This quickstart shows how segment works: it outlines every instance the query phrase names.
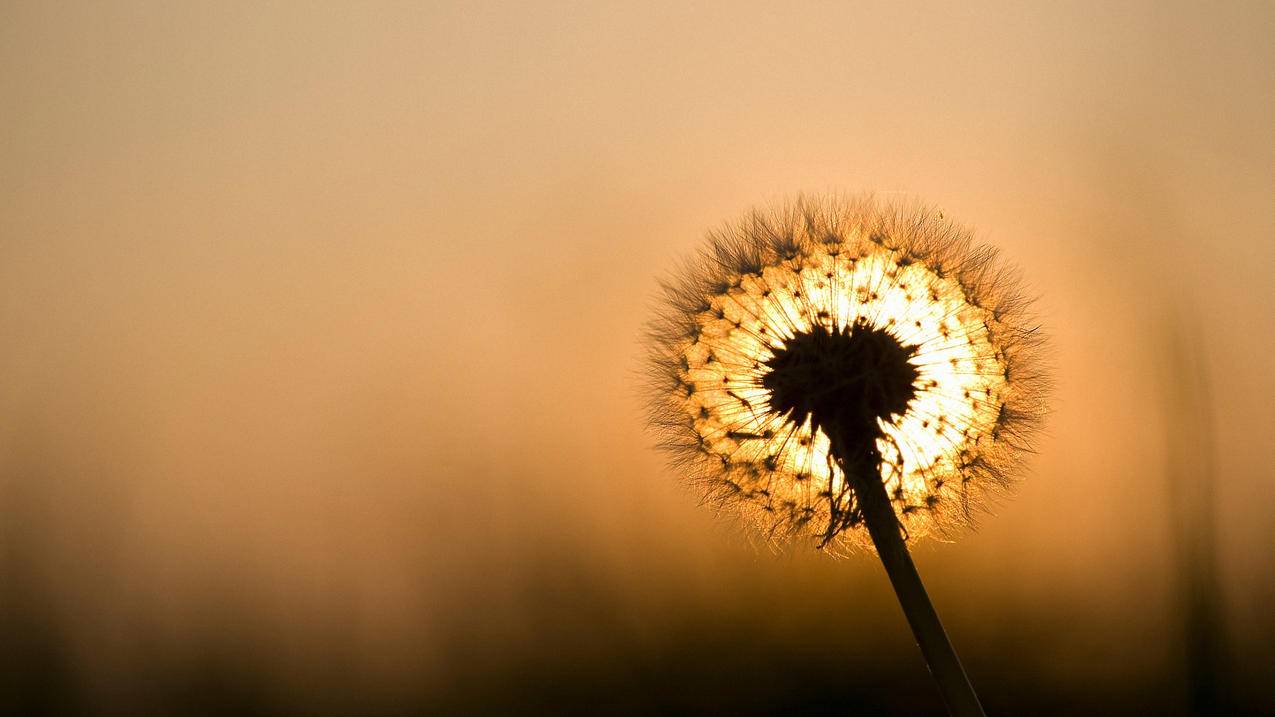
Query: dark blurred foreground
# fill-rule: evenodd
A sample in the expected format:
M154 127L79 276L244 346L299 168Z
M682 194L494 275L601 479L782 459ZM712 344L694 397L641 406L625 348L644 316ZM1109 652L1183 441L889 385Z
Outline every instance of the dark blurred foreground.
M695 606L665 614L626 615L632 604L570 561L545 561L538 579L523 588L521 627L494 627L484 621L480 597L473 612L439 634L444 669L432 668L422 649L419 674L401 673L395 682L376 679L352 663L359 648L339 634L311 643L313 652L283 662L267 656L278 634L225 604L206 619L211 629L179 647L147 634L126 635L128 663L86 674L68 631L20 557L9 554L4 564L0 627L0 713L17 715L140 714L190 715L387 714L942 714L942 707L899 614L880 612L888 597L880 584L864 588L845 581L814 591L806 606L792 606L794 592L771 584L759 591L756 608ZM983 625L959 625L953 631L990 714L1071 715L1271 714L1275 701L1246 675L1240 657L1223 651L1211 652L1202 673L1189 610L1178 628L1144 637L1143 664L1112 665L1110 676L1096 676L1085 655L1057 651L1060 635L1087 628L1064 620L1042 620L1039 613L1000 612ZM1269 666L1275 652L1269 648L1242 658ZM1107 660L1100 637L1092 642L1092 661ZM852 597L857 591L869 607L856 611ZM734 596L721 594L704 597L729 602Z

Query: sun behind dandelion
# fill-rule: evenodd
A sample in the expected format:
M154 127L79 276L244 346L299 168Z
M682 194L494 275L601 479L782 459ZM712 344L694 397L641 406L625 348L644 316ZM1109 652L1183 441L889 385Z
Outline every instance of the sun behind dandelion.
M806 536L819 547L840 552L870 544L854 482L845 476L847 464L878 472L906 536L948 535L971 522L974 508L1005 488L1042 415L1044 378L1037 368L1040 342L1015 281L995 264L995 250L973 245L968 231L946 220L939 211L917 204L879 204L869 198L801 199L777 210L753 213L709 235L707 247L666 286L659 317L651 326L650 378L651 420L678 465L718 504L736 506L771 538Z

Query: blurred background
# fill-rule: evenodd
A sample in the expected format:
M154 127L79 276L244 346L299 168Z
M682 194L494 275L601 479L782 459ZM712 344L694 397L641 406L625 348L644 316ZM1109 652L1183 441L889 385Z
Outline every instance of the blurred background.
M1025 273L1052 341L1058 388L1047 432L1017 495L958 543L916 545L918 565L989 711L1005 715L1275 713L1275 440L1275 281L1275 5L1268 3L646 4L4 2L0 20L0 712L16 714L819 714L935 714L943 709L880 567L871 557L835 561L803 549L775 556L714 517L650 449L636 388L642 332L660 278L717 223L799 191L863 190L923 197L974 228Z

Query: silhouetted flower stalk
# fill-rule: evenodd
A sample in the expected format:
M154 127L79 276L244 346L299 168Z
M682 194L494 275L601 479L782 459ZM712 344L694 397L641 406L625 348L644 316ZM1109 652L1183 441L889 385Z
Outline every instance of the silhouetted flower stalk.
M1015 279L997 266L995 250L973 244L968 231L946 220L939 211L917 204L880 204L869 198L801 199L770 212L757 211L709 235L707 246L665 286L660 312L650 327L650 420L677 467L701 488L709 502L738 510L770 540L803 539L838 555L872 545L880 558L925 657L952 714L983 714L979 702L926 594L904 542L930 534L948 538L972 523L975 510L1008 487L1044 411L1045 376L1038 368L1040 340Z

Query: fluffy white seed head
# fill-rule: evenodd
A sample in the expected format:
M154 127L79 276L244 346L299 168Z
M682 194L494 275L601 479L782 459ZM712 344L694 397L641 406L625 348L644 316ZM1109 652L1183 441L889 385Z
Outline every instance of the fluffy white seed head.
M804 537L835 553L870 544L852 489L830 447L828 396L846 404L846 388L881 385L873 367L843 380L835 371L815 383L784 387L776 369L798 349L819 364L819 351L843 337L880 336L906 364L905 394L899 394L865 421L853 422L878 453L880 475L907 535L950 537L973 520L975 509L1006 489L1043 415L1047 381L1040 368L1041 339L1014 278L997 265L995 250L972 244L969 232L945 219L937 210L914 203L881 204L868 197L801 198L772 211L756 211L708 235L707 245L664 286L657 318L649 325L648 390L650 421L677 468L716 506L736 510L770 539ZM822 394L828 383L839 384L841 393ZM840 359L829 354L822 371ZM810 401L792 393L808 389Z

